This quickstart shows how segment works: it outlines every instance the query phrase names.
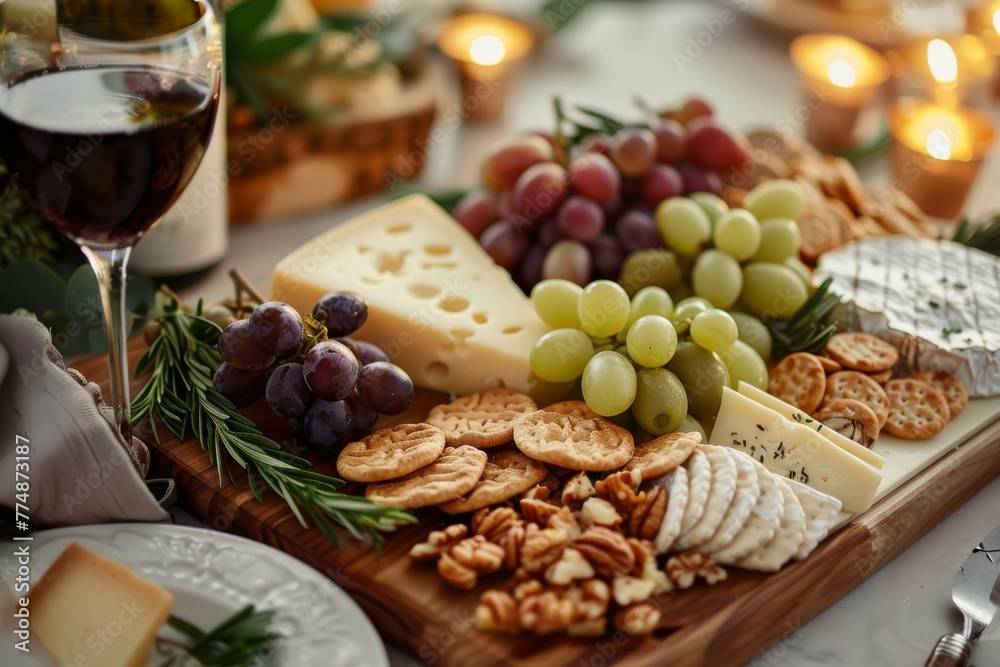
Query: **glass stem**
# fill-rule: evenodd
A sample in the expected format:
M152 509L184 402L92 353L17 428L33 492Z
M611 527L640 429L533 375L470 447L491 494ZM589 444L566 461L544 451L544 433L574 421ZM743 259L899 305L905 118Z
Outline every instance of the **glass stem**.
M109 250L99 250L83 246L82 249L97 276L104 314L110 362L110 374L111 400L109 404L113 409L115 421L128 447L133 447L130 417L130 400L127 352L127 328L125 298L127 261L131 252L131 247Z

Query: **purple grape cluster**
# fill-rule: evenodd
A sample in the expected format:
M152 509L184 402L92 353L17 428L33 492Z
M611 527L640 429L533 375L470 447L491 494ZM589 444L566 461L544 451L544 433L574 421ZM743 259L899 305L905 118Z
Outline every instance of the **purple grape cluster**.
M476 238L495 262L508 270L526 294L541 279L562 278L584 285L597 278L617 280L624 261L631 252L663 246L654 221L654 212L659 203L671 197L699 192L722 194L720 174L727 175L749 158L740 138L716 122L711 105L701 99L690 99L679 109L654 120L648 127L626 126L613 135L592 134L570 150L567 164L558 163L554 137L542 132L503 140L490 149L482 164L483 187L473 190L456 204L451 213Z
M231 323L222 332L217 346L223 361L213 376L214 388L238 408L246 407L264 398L275 413L290 420L291 429L297 437L325 449L334 449L371 430L381 414L399 414L409 407L414 397L414 385L405 371L390 362L388 355L375 344L350 338L367 320L368 306L362 296L348 292L333 292L322 297L313 308L312 317L327 333L308 333L300 315L286 303L264 302L246 319Z

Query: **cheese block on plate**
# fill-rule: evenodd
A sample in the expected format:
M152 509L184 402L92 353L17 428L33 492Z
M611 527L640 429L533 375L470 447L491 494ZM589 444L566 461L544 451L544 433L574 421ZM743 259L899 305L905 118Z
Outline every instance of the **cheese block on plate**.
M172 607L173 597L166 589L137 575L129 569L76 543L71 543L31 590L31 613L32 629L44 647L59 665L100 665L104 667L143 667L147 662L157 634L165 623Z
M855 513L865 511L871 506L882 478L880 470L836 445L808 427L790 420L773 410L725 386L717 419L712 434L711 443L735 448L744 451L773 472L833 496L841 501L845 510Z
M744 381L740 381L738 389L739 393L775 411L794 422L804 425L814 430L846 451L879 469L885 466L886 460L881 456L838 432L834 431L794 406Z
M307 314L319 298L331 291L353 291L363 296L370 306L367 321L353 337L380 345L397 365L401 366L418 386L460 395L500 386L529 394L538 404L547 404L563 396L569 385L546 383L533 375L528 355L535 342L549 330L505 270L497 266L471 235L447 213L423 195L412 195L357 217L300 247L278 263L272 274L271 296Z

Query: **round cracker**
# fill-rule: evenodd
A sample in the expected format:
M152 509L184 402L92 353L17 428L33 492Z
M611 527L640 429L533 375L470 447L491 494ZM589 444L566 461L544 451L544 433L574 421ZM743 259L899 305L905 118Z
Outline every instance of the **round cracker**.
M869 407L877 417L880 429L884 427L889 414L889 402L885 389L866 374L858 371L842 371L829 375L823 402L825 404L841 398L846 398L858 401Z
M487 459L486 453L472 446L465 445L457 447L446 447L440 456L431 464L419 469L400 479L367 485L365 495L368 499L378 504L411 509L440 504L459 498L474 487L484 471Z
M932 436L941 431L947 423L950 416L945 396L930 384L911 378L890 380L886 385L886 392L889 398L889 415L884 427L886 431L898 437L906 439L924 439Z
M583 401L570 400L572 401L565 401L554 403L542 409L545 411L560 414L566 414L589 419L599 417L599 415L595 412Z
M805 412L810 413L820 406L826 386L826 373L819 359L814 355L807 353L795 353L785 357L774 368L769 375L768 386L769 393Z
M513 435L516 446L526 455L536 460L573 470L592 471L606 471L622 467L631 459L634 451L633 439L630 432L601 417L589 419L570 414L562 414L538 410L519 419L514 426Z
M460 498L441 504L440 509L449 514L456 514L469 512L501 502L525 492L542 482L550 473L545 465L526 456L516 448L493 449L488 453L485 467L481 476L472 489Z
M817 360L818 360L827 374L833 373L838 371L843 370L843 366L838 362L828 357L816 355Z
M886 369L886 370L874 373L869 373L869 376L880 385L883 385L892 379L892 369Z
M871 408L857 400L843 398L826 402L822 407L813 417L830 429L839 433L865 447L870 448L878 437L880 429L878 418Z
M527 396L507 389L498 388L472 394L433 408L425 421L443 430L447 446L469 445L480 448L487 448L505 444L512 439L514 422L519 418L538 409L535 403Z
M707 456L711 469L711 485L702 516L688 531L680 535L674 544L674 548L680 550L699 549L701 545L713 537L735 496L737 484L737 469L733 459L726 453L727 447L704 445L698 448Z
M701 434L696 432L688 433L671 433L660 436L636 447L632 458L625 466L624 471L639 470L641 474L642 479L647 480L662 476L683 464L701 441Z
M891 344L871 334L860 332L835 333L826 344L825 351L827 355L847 368L870 373L880 372L891 368L899 361L899 354L897 348Z
M439 428L425 424L404 424L380 430L359 441L349 443L340 453L337 460L338 474L346 480L365 483L379 482L399 478L434 462L445 448L445 435Z
M939 390L944 396L948 405L950 417L953 418L965 408L968 402L968 394L961 380L946 371L926 371L914 373L912 377L929 384Z

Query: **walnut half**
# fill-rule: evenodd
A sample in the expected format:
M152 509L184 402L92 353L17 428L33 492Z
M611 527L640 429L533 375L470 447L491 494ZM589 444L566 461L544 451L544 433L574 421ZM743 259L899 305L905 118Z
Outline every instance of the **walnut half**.
M692 552L686 552L671 556L666 565L667 576L674 585L681 589L686 589L691 587L699 577L705 580L708 585L713 585L727 578L727 573L722 567L717 565L708 555Z
M454 524L442 530L433 531L429 533L426 541L412 546L408 554L414 561L431 562L436 560L452 546L465 538L468 532L468 527L463 524Z

